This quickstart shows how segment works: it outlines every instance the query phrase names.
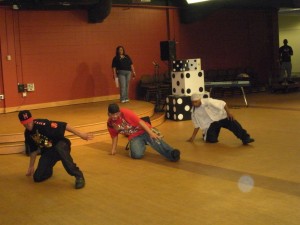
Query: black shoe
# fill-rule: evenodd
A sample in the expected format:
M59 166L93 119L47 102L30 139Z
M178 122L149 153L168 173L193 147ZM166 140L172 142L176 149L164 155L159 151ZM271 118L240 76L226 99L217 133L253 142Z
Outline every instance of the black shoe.
M174 149L171 153L172 158L171 161L176 162L180 160L180 151L176 149Z
M255 141L254 139L249 137L249 138L242 140L243 144L246 145Z
M83 177L77 177L75 183L75 189L80 189L84 187L85 185L85 181Z

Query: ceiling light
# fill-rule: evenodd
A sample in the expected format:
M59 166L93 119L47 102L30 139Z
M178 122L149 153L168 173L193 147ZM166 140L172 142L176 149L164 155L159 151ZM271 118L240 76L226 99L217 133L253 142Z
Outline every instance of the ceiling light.
M211 0L186 0L188 4L192 4L202 2L209 1Z

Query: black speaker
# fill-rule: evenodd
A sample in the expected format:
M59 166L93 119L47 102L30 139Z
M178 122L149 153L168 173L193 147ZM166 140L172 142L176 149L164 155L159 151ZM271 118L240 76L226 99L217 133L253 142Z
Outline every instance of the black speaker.
M99 3L92 5L88 7L88 22L91 23L99 23L103 22L106 17L110 14L112 5L112 0L100 0Z
M161 41L160 44L160 57L162 61L176 60L176 45L175 41Z

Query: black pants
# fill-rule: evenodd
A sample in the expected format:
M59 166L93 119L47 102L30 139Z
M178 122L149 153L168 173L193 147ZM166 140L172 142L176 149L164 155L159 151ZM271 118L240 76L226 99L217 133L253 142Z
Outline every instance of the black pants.
M55 146L50 149L46 150L42 153L36 170L33 177L35 182L40 182L45 180L51 177L53 173L53 168L56 163L56 162L61 160L63 165L65 169L68 173L69 175L77 177L82 177L83 179L83 174L73 161L73 160L70 154L71 148L71 142L66 138L57 143Z
M222 127L227 129L231 131L236 137L242 140L245 140L249 138L250 136L245 129L244 130L237 120L230 120L226 118L219 121L216 121L211 124L207 132L206 141L211 143L215 143L218 142L218 138L220 131Z

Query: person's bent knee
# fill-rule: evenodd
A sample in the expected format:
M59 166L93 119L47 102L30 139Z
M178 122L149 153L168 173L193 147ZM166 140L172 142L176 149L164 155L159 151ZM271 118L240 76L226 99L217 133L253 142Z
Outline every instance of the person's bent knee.
M36 176L33 176L33 178L34 182L38 182L36 183L41 182L49 178L48 176L48 178Z
M40 182L44 181L48 179L53 175L51 174L50 174L46 176L44 175L45 176L40 176L36 174L34 174L33 177L34 182Z
M142 159L144 155L144 153L146 149L145 145L143 141L139 141L135 140L137 141L131 141L130 144L130 149L129 154L131 158L136 159Z
M144 155L136 154L132 154L131 152L130 157L133 159L141 159L145 156Z
M139 153L141 154L137 153L139 152L132 151L132 149L130 149L129 154L129 156L133 159L142 159L144 155L144 154Z
M218 141L218 139L207 139L206 142L209 143L217 143Z

